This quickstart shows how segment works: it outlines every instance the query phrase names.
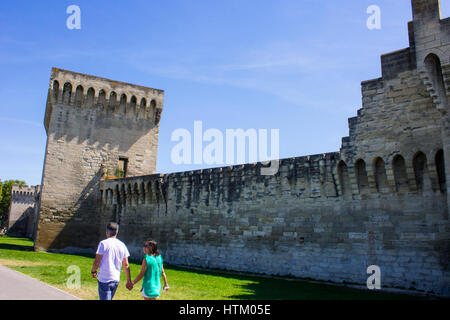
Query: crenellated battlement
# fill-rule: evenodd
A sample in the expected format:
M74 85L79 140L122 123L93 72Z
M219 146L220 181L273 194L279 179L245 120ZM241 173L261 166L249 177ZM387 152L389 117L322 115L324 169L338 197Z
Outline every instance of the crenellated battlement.
M130 208L140 208L152 211L151 207L159 214L168 214L168 202L178 208L197 208L202 205L209 207L217 207L223 204L230 205L234 202L245 201L252 201L252 188L258 189L260 194L265 189L270 195L269 188L279 189L278 192L288 192L300 197L337 197L339 186L335 184L337 171L335 170L339 155L338 153L324 154L283 159L279 160L280 170L276 175L270 176L261 175L262 163L256 163L173 173L162 175L158 174L129 178L110 180L103 180L100 185L100 196L103 206L112 206L117 214L125 213Z
M11 193L11 201L14 202L34 202L36 199L36 197L39 193L40 186L39 185L35 186L22 185L22 186L15 184L12 186Z
M432 145L404 153L394 150L389 151L390 157L379 154L368 157L355 157L346 159L338 152L280 159L278 172L274 175L262 175L261 170L265 165L259 162L247 164L164 174L155 174L143 176L109 180L103 180L100 185L101 202L106 206L120 204L119 212L128 206L135 207L148 206L154 203L166 213L168 200L178 206L187 208L196 207L202 204L206 207L255 200L252 194L261 192L268 196L293 196L300 200L323 198L340 200L359 199L376 199L387 195L400 196L407 194L427 194L443 192L443 177L439 175L438 167L442 165L437 157L442 151L442 147ZM418 164L423 158L434 159L429 161L427 167L420 169Z
M164 97L164 91L157 89L127 83L56 68L52 68L47 105L47 111L45 119L45 126L48 128L49 117L54 105L60 104L80 109L92 110L112 116L135 120L141 120L152 121L155 125L159 123L163 107Z

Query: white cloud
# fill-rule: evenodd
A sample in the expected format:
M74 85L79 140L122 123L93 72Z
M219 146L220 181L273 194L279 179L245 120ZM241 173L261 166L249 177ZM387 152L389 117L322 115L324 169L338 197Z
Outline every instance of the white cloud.
M9 122L19 124L29 125L41 128L44 126L42 125L44 124L33 121L20 119L5 117L0 117L0 121L3 122Z

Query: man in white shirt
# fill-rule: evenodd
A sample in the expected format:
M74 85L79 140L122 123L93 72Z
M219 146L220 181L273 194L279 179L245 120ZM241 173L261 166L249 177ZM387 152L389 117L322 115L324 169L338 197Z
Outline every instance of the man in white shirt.
M118 286L120 279L121 268L124 267L126 273L127 281L126 287L129 288L131 284L131 279L129 263L128 262L129 252L126 246L123 242L116 238L119 227L117 223L109 222L106 228L106 236L107 238L99 243L95 260L93 264L91 273L93 277L98 279L98 288L100 300L112 300Z

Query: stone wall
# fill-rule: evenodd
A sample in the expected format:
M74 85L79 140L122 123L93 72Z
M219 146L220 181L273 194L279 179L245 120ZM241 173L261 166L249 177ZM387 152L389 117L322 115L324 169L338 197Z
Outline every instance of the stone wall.
M163 175L156 175L101 182L102 224L114 218L121 224L120 238L126 241L135 257L140 257L143 243L148 236L157 239L163 248L166 261L177 264L310 278L340 282L366 283L366 267L375 264L381 266L383 287L398 287L450 295L449 250L450 233L448 197L448 163L444 162L446 143L443 125L445 117L418 66L422 57L423 39L418 34L416 21L409 24L410 47L381 56L382 78L362 82L362 106L356 117L349 119L349 136L343 138L340 152L281 160L280 172L273 176L260 175L260 163ZM447 34L436 33L435 37L445 49L449 40ZM432 24L442 24L435 16Z
M345 196L338 168L339 153L281 160L280 173L272 177L259 175L260 165L236 166L165 175L153 175L119 180L101 181L102 225L113 219L120 223L120 238L127 243L134 257L141 257L142 243L150 237L158 240L168 263L310 278L341 282L366 283L366 267L375 263L382 268L383 286L432 291L436 293L448 292L449 275L448 268L448 214L445 194L428 189L419 196L415 191L381 193L370 185L366 195ZM348 176L356 175L350 168ZM357 185L349 190L359 189Z

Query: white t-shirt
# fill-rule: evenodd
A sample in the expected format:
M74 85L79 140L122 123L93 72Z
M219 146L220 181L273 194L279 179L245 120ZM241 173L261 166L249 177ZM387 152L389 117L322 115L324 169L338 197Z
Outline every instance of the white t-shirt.
M99 272L97 277L98 281L105 283L113 281L120 281L120 276L123 259L130 256L129 252L125 244L121 241L115 238L109 238L100 242L96 253L102 255L103 255L99 267Z

